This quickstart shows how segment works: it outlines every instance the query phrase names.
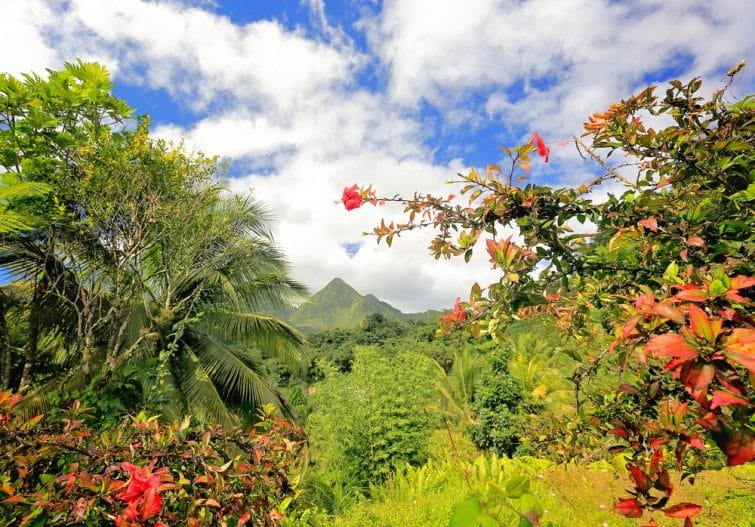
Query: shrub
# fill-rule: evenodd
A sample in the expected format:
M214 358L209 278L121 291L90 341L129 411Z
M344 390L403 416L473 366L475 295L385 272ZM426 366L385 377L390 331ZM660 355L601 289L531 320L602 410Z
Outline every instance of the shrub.
M181 424L161 425L156 418L140 414L127 423L104 432L98 432L85 424L88 409L77 402L59 417L41 416L22 422L15 418L13 408L21 397L5 392L0 394L0 442L4 445L0 468L0 525L58 526L76 524L89 526L112 525L123 527L180 525L261 526L278 526L294 493L288 474L303 443L300 429L272 414L272 407L265 408L253 429L225 431L218 425L199 430L190 428L188 417Z
M399 352L390 356L371 348L357 349L352 374L334 374L315 389L315 411L309 418L316 458L332 478L349 485L362 486L382 480L397 467L402 467L406 464L422 464L426 459L426 444L436 419L426 403L434 397L434 365L429 358L415 353Z

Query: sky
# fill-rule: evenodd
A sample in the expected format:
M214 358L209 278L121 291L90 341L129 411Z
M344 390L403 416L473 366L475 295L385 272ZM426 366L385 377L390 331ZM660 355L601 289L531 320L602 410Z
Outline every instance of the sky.
M105 63L115 83L114 93L151 119L153 136L184 143L188 149L218 156L227 164L227 185L233 192L246 193L267 204L275 218L274 236L291 261L293 274L314 292L338 276L363 294L371 293L406 312L448 308L477 281L484 285L496 279L482 251L471 262L434 260L426 250L433 233L413 232L396 240L391 249L364 235L384 218L401 219L401 209L364 207L347 213L338 201L345 186L372 184L382 195L456 192L447 182L460 172L502 161L497 146L523 143L536 131L550 144L580 133L587 116L654 83L701 76L708 91L719 88L727 70L755 53L755 0L467 0L152 0L0 0L5 45L0 46L0 72L43 72L79 58ZM591 170L573 148L553 146L550 163L535 162L531 177L536 182L575 186L590 178ZM747 67L730 92L734 98L754 92L755 65Z

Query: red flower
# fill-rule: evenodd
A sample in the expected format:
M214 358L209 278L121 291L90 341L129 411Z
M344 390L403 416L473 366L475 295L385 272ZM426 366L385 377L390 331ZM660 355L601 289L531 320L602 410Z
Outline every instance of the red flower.
M119 516L119 520L139 520L144 521L156 515L161 511L162 500L158 492L173 487L172 485L162 485L162 476L168 472L168 468L162 468L154 472L148 467L137 467L130 463L124 462L120 466L131 475L127 489L115 496L128 504L126 510Z
M549 156L550 148L546 146L546 145L542 138L536 133L532 133L532 140L536 145L538 153L543 158L546 163L549 161Z
M459 297L457 297L457 298L454 305L454 313L455 319L459 321L463 321L467 319L467 314L462 310L461 306L461 302Z
M363 200L361 195L356 184L351 187L345 187L343 191L342 201L347 211L349 211L358 208L362 205Z

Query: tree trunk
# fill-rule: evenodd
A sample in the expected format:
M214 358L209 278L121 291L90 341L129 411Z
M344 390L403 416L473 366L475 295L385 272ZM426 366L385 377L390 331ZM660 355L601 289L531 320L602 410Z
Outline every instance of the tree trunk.
M2 293L0 293L0 390L6 391L10 388L11 351L10 337L8 331L5 315L8 308L8 303Z
M32 370L38 351L38 344L40 333L38 314L40 307L40 296L39 292L41 285L37 282L35 289L29 311L29 332L27 345L25 347L25 352L24 365L19 383L18 390L20 391L30 383Z

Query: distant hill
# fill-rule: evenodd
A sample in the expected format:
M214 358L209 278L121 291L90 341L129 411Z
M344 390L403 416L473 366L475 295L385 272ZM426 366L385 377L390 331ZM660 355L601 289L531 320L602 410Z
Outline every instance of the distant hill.
M432 310L421 313L412 313L406 314L371 294L362 296L354 289L339 278L335 278L322 289L311 297L303 304L291 312L279 314L284 318L303 331L310 333L329 329L342 328L346 329L356 327L370 314L377 313L403 321L413 320L422 322L438 316L441 312Z

